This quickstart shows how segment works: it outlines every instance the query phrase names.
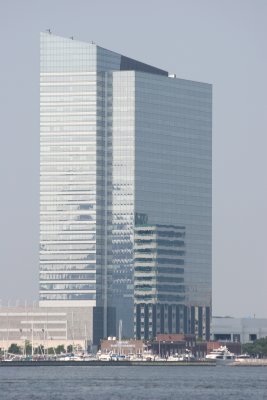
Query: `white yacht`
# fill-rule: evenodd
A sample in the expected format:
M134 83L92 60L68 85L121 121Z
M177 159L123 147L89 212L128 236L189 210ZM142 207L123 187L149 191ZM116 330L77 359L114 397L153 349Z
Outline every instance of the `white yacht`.
M188 349L187 348L183 354L178 354L170 355L167 360L167 361L171 362L176 361L191 361L195 360L195 358L191 351Z
M248 354L241 354L236 356L236 361L240 361L248 359L249 359L252 357Z
M107 353L101 353L101 351L99 350L96 355L96 358L100 361L111 361L111 352Z
M225 364L230 363L234 361L236 357L235 354L231 353L226 346L221 346L218 348L213 350L208 354L206 355L205 359L208 360L214 360L219 364Z
M184 359L183 355L175 354L174 355L170 355L167 359L167 362L171 362L184 361Z
M142 354L129 353L128 355L129 361L142 361Z

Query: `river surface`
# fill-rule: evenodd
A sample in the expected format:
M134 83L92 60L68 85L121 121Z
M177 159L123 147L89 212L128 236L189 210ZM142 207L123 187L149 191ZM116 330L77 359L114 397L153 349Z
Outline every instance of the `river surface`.
M151 367L147 366L128 367L104 366L95 367L89 366L77 366L49 367L0 367L0 400L88 400L92 399L111 400L115 399L138 400L148 399L155 400L167 399L192 400L200 399L207 400L242 400L246 399L253 400L260 400L267 399L267 367L232 367L226 366L208 367L190 366L186 367L178 366Z

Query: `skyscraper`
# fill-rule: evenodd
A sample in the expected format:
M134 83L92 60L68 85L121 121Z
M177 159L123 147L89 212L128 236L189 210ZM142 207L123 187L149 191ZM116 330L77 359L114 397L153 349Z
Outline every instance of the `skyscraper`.
M165 71L102 48L93 43L86 43L41 32L41 95L40 222L40 306L93 307L95 321L103 321L103 329L99 336L109 334L109 323L115 319L123 321L123 336L133 336L134 250L134 238L135 226L146 225L168 225L183 226L186 233L184 263L184 277L185 293L183 302L193 314L194 307L202 307L210 311L211 303L211 184L211 85L176 78Z

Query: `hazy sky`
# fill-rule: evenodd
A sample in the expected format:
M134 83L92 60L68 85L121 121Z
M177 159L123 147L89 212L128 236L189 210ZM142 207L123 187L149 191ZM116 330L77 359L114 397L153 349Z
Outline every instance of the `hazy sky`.
M13 306L18 299L38 300L39 184L39 32L49 28L53 33L86 41L92 40L102 46L139 60L165 69L181 78L213 83L213 315L250 316L267 317L267 156L267 55L266 48L267 26L267 1L263 0L112 0L0 0L1 61L0 66L0 110L1 116L0 197L1 222L0 237L0 296L5 304L10 299Z

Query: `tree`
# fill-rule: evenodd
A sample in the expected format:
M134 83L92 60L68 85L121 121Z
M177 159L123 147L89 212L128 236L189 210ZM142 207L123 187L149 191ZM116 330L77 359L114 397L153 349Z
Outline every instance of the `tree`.
M35 347L34 354L43 355L44 353L44 347L43 345L39 345L36 349Z
M55 355L55 352L53 347L49 347L47 350L48 354L51 355Z
M27 340L25 340L25 349L26 355L31 355L32 353L32 347L31 343Z
M242 352L247 353L254 356L267 356L267 337L265 338L263 338L256 340L252 343L247 343L243 345L242 346Z
M67 353L73 353L73 345L68 345L67 348Z
M64 345L58 345L55 349L56 354L59 354L67 352L66 351Z
M21 353L21 349L16 343L12 343L8 349L8 352L12 354L19 354Z

